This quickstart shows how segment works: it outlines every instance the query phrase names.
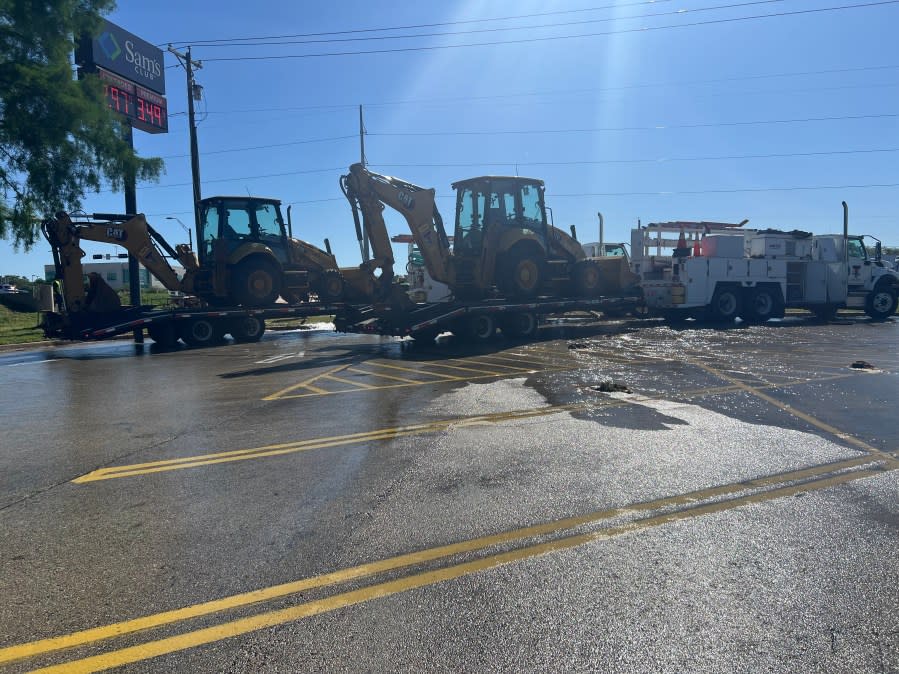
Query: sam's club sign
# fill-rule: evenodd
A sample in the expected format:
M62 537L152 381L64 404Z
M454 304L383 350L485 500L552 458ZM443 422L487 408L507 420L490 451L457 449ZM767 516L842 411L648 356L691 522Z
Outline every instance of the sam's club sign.
M137 84L160 94L165 94L165 85L163 51L111 22L104 20L99 34L88 41L82 42L82 52L79 59L82 63L99 66Z

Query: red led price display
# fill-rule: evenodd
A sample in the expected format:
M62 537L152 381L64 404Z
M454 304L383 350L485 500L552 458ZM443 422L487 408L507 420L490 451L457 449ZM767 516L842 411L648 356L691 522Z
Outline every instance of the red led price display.
M168 129L168 123L166 103L165 97L161 96L98 68L101 79L104 83L106 98L110 108L130 119L134 127L152 133L165 133Z

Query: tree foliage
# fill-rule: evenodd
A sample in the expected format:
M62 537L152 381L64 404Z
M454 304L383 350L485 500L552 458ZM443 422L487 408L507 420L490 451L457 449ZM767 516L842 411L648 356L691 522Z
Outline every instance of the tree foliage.
M116 0L0 0L0 238L12 239L15 245L29 249L38 238L40 219L61 210L79 210L84 194L98 191L104 182L114 189L121 189L126 175L132 172L140 180L157 179L162 169L162 160L137 157L127 142L126 129L108 108L103 95L102 85L95 76L75 80L71 57L77 37L86 33L95 34L99 28L101 16L114 8Z

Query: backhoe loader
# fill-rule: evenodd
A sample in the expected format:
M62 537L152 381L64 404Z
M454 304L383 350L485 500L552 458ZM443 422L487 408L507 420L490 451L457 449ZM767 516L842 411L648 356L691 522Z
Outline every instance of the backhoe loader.
M79 245L81 239L121 246L138 259L167 289L195 296L213 306L263 307L273 304L280 296L291 304L307 301L312 294L324 303L354 299L368 301L379 294L384 279L375 277L368 266L340 269L332 253L292 237L290 221L285 225L278 200L255 197L216 197L205 198L199 202L200 219L197 230L198 251L184 245L173 247L149 225L143 215L98 214L74 221L64 212L45 222L42 227L57 260L57 275L64 283L65 298L68 312L95 311L100 308L84 290L81 260L84 254ZM184 275L180 280L165 255L183 265ZM95 290L94 295L110 296L101 290ZM92 287L105 283L99 278Z
M476 177L454 183L456 202L454 237L451 245L435 203L435 191L389 176L374 173L361 164L354 164L341 180L343 190L351 204L358 234L360 210L364 228L371 236L387 238L382 211L386 204L405 217L431 278L450 286L457 298L484 298L497 291L508 297L526 299L548 292L558 296L571 295L589 297L620 294L636 282L625 261L618 258L587 258L580 244L573 237L547 223L543 181L531 178L503 176Z

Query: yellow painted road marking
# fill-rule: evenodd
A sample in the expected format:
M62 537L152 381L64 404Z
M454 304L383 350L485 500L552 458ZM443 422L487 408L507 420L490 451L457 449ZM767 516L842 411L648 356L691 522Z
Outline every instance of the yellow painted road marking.
M357 368L349 368L348 371L371 376L379 378L383 378L415 385L424 383L419 380L415 380L389 375L383 373L373 372L369 370L364 370Z
M872 455L876 455L888 462L891 467L895 467L895 459L888 453L880 450L852 435L844 432L806 413L763 392L756 387L751 386L717 369L697 361L687 361L708 372L726 381L772 405L808 423L813 426L845 441Z
M11 647L0 649L0 663L102 640L171 623L273 599L305 590L339 583L434 560L451 555L473 552L497 545L555 533L585 525L595 523L631 512L649 511L672 506L687 505L705 499L724 496L741 491L812 478L820 475L858 467L871 462L871 457L866 456L704 489L558 520L415 552L322 575L269 587L153 615Z
M278 399L293 391L304 387L312 389L317 388L310 386L312 383L327 375L336 373L350 366L350 363L337 367L304 381L304 382L290 386L266 397L262 399L268 401Z
M445 431L452 426L460 427L544 416L569 411L581 404L572 405L552 406L523 410L449 419L358 433L270 445L255 448L198 455L138 464L100 468L71 481L79 484L96 481L154 473L243 460L274 456L357 443L396 438L410 435Z
M515 366L505 364L501 362L493 362L500 359L494 356L490 356L489 360L485 357L461 359L447 359L455 362L484 364L507 369L529 372L534 370L536 367L520 367L520 362L521 361L515 361L519 364ZM538 365L542 367L546 365L545 363ZM512 360L510 359L502 359L505 360Z
M428 368L433 368L437 367L442 368L488 374L495 376L501 376L508 373L493 372L482 368L479 369L461 366L458 366L435 362L431 363L428 363Z
M444 431L451 426L464 426L496 423L517 419L542 416L565 412L586 411L593 409L623 406L657 398L650 396L635 396L629 399L616 399L606 398L586 403L576 403L470 417L461 417L395 428L377 429L372 431L276 444L253 448L204 454L137 464L101 468L76 478L71 482L79 484L103 480L135 476L244 460L281 456L287 454L359 443L393 439L410 435ZM706 388L683 391L675 394L685 398L702 397L747 389L746 385L739 382L726 387ZM440 381L460 380L465 381L493 376L485 375L481 377L464 377L448 378ZM408 384L371 387L380 389L404 387ZM851 372L826 379L856 376ZM783 389L786 385L757 387ZM834 428L833 433L839 437L845 436ZM289 397L300 397L317 394L309 393ZM351 391L337 391L324 394L346 393ZM803 380L792 385L808 383Z
M329 380L347 384L352 386L361 388L366 389L374 389L379 387L373 385L367 384L363 382L351 380L344 378L338 377L330 374L323 377Z
M669 523L730 510L746 505L836 486L882 473L872 470L860 470L817 480L737 497L730 500L694 506L682 510L657 515L596 531L573 535L430 571L418 573L283 609L260 614L110 652L44 668L34 671L80 673L95 672L172 653L327 612L450 580L552 552L560 551ZM61 644L48 649L50 639L13 648L22 649L15 659L32 656L67 647ZM110 631L108 636L116 636L145 628L112 631L115 625L57 638L71 638L91 632ZM68 644L79 645L99 640L94 638ZM629 509L607 511L620 514ZM159 616L151 616L143 620L151 620ZM11 649L2 649L1 656Z
M394 365L381 362L370 363L380 368L385 368L413 373L419 375L431 377L455 379L456 378L449 375L445 375L440 373L424 371L420 369L411 368Z

